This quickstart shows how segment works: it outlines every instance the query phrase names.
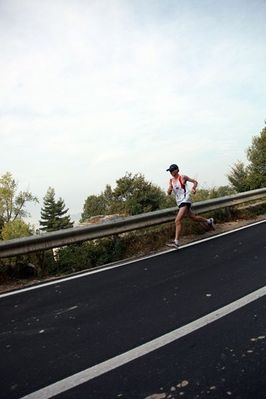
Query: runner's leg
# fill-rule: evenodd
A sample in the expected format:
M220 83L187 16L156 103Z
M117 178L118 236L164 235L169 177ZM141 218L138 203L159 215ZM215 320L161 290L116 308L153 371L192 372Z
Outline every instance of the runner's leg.
M175 222L176 227L175 240L178 241L181 233L182 227L182 221L184 217L185 217L189 214L189 210L187 206L182 206L179 210L176 217Z

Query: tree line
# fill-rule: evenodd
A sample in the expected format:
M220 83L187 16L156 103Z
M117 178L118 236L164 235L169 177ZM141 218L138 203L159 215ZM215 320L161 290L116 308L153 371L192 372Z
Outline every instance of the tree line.
M84 222L92 216L113 214L134 215L175 206L175 201L173 197L169 197L161 188L146 180L142 174L134 174L127 172L124 176L117 180L114 188L107 184L103 192L98 195L91 195L85 200L80 222ZM252 142L246 151L247 159L247 164L238 160L232 167L227 175L229 185L205 189L199 189L195 195L194 202L254 189L266 187L266 125L258 136L253 137ZM0 239L5 240L32 235L36 232L32 226L22 219L30 215L26 211L27 204L40 202L30 191L18 191L18 184L10 172L7 172L0 177ZM41 209L39 232L47 232L74 227L63 198L56 199L54 188L49 187L43 199L43 205Z

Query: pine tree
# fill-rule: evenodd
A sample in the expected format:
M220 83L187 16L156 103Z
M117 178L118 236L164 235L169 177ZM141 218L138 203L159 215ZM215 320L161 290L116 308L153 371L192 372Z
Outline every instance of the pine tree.
M46 194L44 198L43 207L41 210L40 230L48 232L68 228L73 227L73 222L70 221L70 217L67 213L69 209L65 209L65 204L62 198L56 201L55 196L55 191L53 188L49 187Z

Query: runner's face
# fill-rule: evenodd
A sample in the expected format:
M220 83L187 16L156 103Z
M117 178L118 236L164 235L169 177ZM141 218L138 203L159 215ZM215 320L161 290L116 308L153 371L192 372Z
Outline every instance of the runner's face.
M173 177L177 176L179 171L180 170L176 169L174 170L171 172L170 172Z

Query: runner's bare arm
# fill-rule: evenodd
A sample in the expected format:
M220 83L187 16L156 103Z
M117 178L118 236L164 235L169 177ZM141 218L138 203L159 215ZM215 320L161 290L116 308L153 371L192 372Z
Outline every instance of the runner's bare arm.
M196 190L198 183L196 180L184 175L183 177L182 175L182 180L183 178L184 183L188 181L189 182L193 183L192 190L191 188L192 193L196 193Z
M171 180L170 179L167 191L167 194L170 195L171 194L173 189L172 186Z

